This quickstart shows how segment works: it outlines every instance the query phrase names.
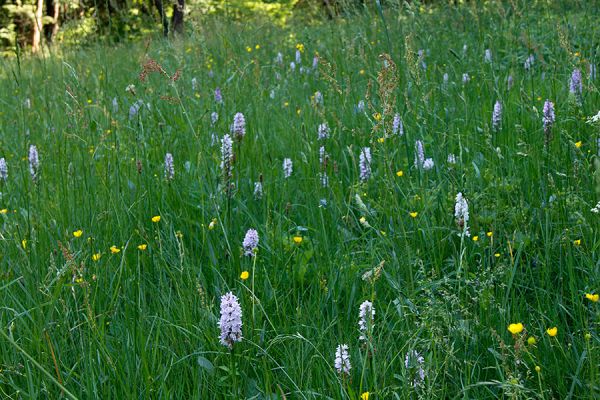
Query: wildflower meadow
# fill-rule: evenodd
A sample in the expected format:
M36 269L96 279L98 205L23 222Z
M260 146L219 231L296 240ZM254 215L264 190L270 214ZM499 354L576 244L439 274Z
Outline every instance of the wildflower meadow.
M466 4L367 1L361 10L307 22L278 23L263 19L186 18L186 36L173 39L150 35L140 40L91 43L0 58L0 398L7 399L553 399L600 399L600 74L600 2L527 0L472 2Z

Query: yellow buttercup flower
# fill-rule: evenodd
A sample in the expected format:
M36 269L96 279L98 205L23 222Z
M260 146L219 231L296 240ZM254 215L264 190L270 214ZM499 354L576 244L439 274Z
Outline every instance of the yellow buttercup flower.
M259 50L260 49L260 45L258 44L256 44L255 47L256 50Z
M82 230L77 230L73 232L73 236L76 238L78 238L82 236L83 232Z
M472 237L472 240L475 242L477 242L479 239L480 238L476 235Z
M6 209L1 209L0 212L0 214L6 214L8 213L8 209L4 208Z
M243 271L240 276L241 279L244 280L248 279L249 277L249 272L247 271Z
M294 243L298 244L298 245L302 243L303 239L303 237L299 236L294 236L293 239Z
M493 255L497 258L501 257L500 256L500 253L496 253Z
M486 233L487 237L492 237L493 236L493 232L491 231L490 231Z
M377 112L373 114L373 118L377 121L379 121L383 118L382 117L381 113Z
M404 171L400 170L396 172L396 176L398 177L402 177L403 176L403 172Z
M524 328L524 325L521 323L511 323L508 327L508 331L512 333L514 335L518 334L522 332Z
M369 398L369 392L364 392L361 396L361 400L368 400Z
M546 332L550 337L554 337L556 336L558 332L558 328L557 327L547 328Z
M24 238L21 242L22 248L25 249L27 248L27 240L25 239Z
M96 253L92 255L92 261L96 262L100 260L101 256L101 253Z
M531 336L527 339L527 343L530 345L535 345L537 342L535 338L536 337Z
M303 44L302 43L298 43L297 45L296 43L296 49L300 51L302 53L303 53L305 49Z
M161 220L161 216L159 215L155 216L153 216L151 220L153 221L151 222L157 223Z
M576 239L578 240L574 240L573 243L576 246L580 246L581 244L581 239Z
M590 340L591 339L591 335L588 331L588 333L585 333L584 337L586 340Z
M409 214L412 218L416 218L418 216L418 212L410 212Z
M251 51L252 53L252 48L248 46L247 48L246 46L246 51L250 53Z
M579 141L575 143L576 148L581 148L582 144L582 141Z
M110 249L111 253L116 254L120 252L121 250L121 249L117 247L114 245L110 247Z
M595 294L587 293L585 295L586 299L587 299L593 302L598 302L600 300L600 296L599 294Z
M141 251L145 251L147 248L147 244L141 244L136 247Z
M363 69L362 68L359 72L360 75L364 75L365 74L365 70Z
M383 143L385 142L385 138L383 137L377 139L378 143Z

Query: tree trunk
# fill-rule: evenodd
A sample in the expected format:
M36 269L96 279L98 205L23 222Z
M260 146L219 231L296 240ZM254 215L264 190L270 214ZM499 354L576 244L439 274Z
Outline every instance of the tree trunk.
M163 33L164 37L168 37L168 33L169 29L168 24L168 20L164 9L163 0L154 0L154 4L155 6L158 10L163 28Z
M52 22L44 27L45 36L48 43L52 43L57 35L59 27L60 5L59 0L49 0L46 4L46 15L52 18Z
M183 22L184 18L184 14L185 0L178 0L174 3L173 10L172 25L173 33L178 34L183 34L184 28Z
M36 53L40 50L40 46L42 26L43 9L44 3L43 5L43 0L37 0L37 7L34 16L32 38L32 53Z

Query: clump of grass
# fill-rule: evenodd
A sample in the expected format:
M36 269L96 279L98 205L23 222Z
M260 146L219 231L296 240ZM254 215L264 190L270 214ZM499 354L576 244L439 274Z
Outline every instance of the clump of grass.
M597 398L600 271L596 264L598 217L598 130L591 116L598 114L600 95L592 66L598 65L598 7L560 2L545 7L517 2L473 4L465 6L415 6L383 8L313 26L226 25L208 21L186 41L75 48L53 59L2 60L0 127L1 178L0 183L0 350L0 390L3 397L94 398L457 398ZM226 293L240 305L243 329L231 347L219 343L220 300ZM352 367L335 371L336 347L342 343ZM543 116L546 98L554 103L555 113L550 132ZM581 72L581 89L572 94L569 83L575 68ZM31 173L30 146L36 146L38 162ZM457 192L467 200L457 209ZM244 241L250 227L257 239ZM366 305L377 311L370 321Z

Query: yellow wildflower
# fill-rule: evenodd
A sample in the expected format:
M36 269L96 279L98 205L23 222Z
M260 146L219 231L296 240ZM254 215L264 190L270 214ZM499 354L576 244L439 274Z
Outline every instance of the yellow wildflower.
M92 255L92 261L96 262L100 260L101 256L101 253L96 253Z
M73 236L76 238L78 238L82 236L83 232L82 230L77 230L73 232Z
M147 244L141 244L136 247L141 251L145 251L147 248Z
M558 328L557 327L547 328L546 332L550 337L554 337L556 336L558 332Z
M412 218L416 218L418 216L418 212L414 211L416 212L410 212L409 214Z
M377 139L378 143L383 143L385 142L385 138L383 137Z
M4 208L6 209L1 209L0 212L0 214L6 214L8 213L8 209Z
M595 294L587 293L585 295L586 299L587 299L593 302L598 302L600 300L600 296L599 294Z
M536 337L531 336L527 339L527 343L530 345L535 345L537 342L535 338Z
M538 373L540 373L541 369L540 366L536 365L535 367L535 371Z
M576 246L580 246L581 244L581 239L576 239L578 240L574 240L573 243Z
M364 392L363 394L362 392L361 399L362 400L368 400L369 398L369 392Z
M161 216L159 215L155 216L153 216L151 220L153 221L151 222L157 223L161 220Z
M209 223L208 228L209 230L213 230L216 227L217 223L217 218L213 218L211 222Z
M487 237L492 237L493 236L493 232L491 231L489 231L486 233Z
M398 170L396 173L397 178L398 177L402 177L403 176L403 172L402 170Z
M480 238L476 235L472 237L472 240L475 242L477 242L479 239Z
M246 46L246 50L248 53L252 52L252 48L248 46L247 48Z
M579 141L575 143L576 148L581 148L582 144L582 141Z
M302 243L303 239L303 237L299 236L294 236L293 239L294 243L299 245L300 244Z
M249 277L249 272L247 271L243 271L240 276L241 279L244 280L248 279Z
M383 118L382 117L381 113L377 112L373 114L373 118L377 121L379 121Z
M300 51L302 53L303 53L305 49L303 44L302 43L298 43L297 45L296 43L296 49Z
M524 327L522 323L511 323L508 327L509 332L510 332L514 335L521 333L523 331Z
M25 249L27 248L27 240L25 239L24 238L21 242L22 248Z
M121 250L121 249L117 247L114 245L110 247L110 249L111 253L116 254L120 252Z

